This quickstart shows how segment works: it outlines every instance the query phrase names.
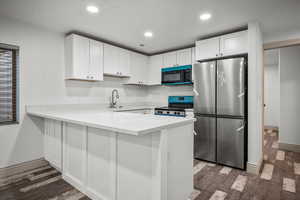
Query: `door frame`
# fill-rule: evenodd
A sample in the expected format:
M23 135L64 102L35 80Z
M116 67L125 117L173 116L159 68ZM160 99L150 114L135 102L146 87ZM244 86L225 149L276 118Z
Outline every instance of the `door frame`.
M263 74L262 81L263 81L262 88L263 107L262 114L262 135L262 149L263 151L264 143L264 135L265 119L264 121L265 113L264 111L265 107L265 89L265 56L264 52L267 50L278 49L287 47L296 46L300 45L300 38L295 38L297 39L291 39L278 41L270 42L263 44L263 63L262 76Z

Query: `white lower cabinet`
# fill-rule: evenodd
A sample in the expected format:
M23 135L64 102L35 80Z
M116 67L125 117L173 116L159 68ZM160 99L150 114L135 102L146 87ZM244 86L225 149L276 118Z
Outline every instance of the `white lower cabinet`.
M44 156L47 161L53 166L57 169L60 170L62 169L62 123L59 121L47 119L45 119L44 124Z
M188 199L193 189L193 124L163 130L144 135L138 136L119 133L67 123L63 123L63 167L62 173L64 179L76 188L94 200L177 200Z
M63 175L64 179L81 191L85 190L86 172L86 148L87 140L86 133L87 127L69 123L64 123L63 134Z
M88 128L87 141L87 163L86 171L87 169L86 190L87 194L94 199L113 200L117 199L115 193L116 183L116 134L112 132L99 129Z

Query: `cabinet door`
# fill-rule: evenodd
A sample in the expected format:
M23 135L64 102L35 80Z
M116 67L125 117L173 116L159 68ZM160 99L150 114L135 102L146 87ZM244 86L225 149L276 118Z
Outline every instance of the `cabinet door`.
M131 53L131 59L130 64L131 62L130 69L131 73L130 76L129 83L136 84L146 84L147 82L147 74L148 66L147 68L148 61L148 57L137 53Z
M151 133L140 137L124 134L119 134L117 144L117 161L118 165L117 170L117 197L123 200L154 200L152 191L152 168L153 170L152 161L152 138ZM138 190L136 189L138 184ZM159 135L159 133L155 133Z
M97 41L91 40L90 41L90 61L89 74L90 79L95 80L103 80L103 43Z
M196 44L196 60L203 60L215 58L219 56L219 52L220 48L219 49L220 41L219 37L216 38L214 38L205 40L197 41Z
M62 125L60 121L45 119L44 130L44 156L47 161L52 165L61 171L62 167Z
M172 67L177 65L177 52L175 51L176 52L172 52L164 54L163 53L164 67Z
M81 36L76 35L72 35L73 39L73 76L80 79L87 79L89 74L89 57L90 59L89 39Z
M153 85L160 85L161 83L161 71L163 64L163 56L161 55L154 55L156 56L151 56L149 62L149 69L148 84Z
M118 75L118 71L119 57L119 49L116 47L111 45L105 44L104 45L104 74L113 75Z
M112 132L104 130L92 128L88 128L87 145L87 173L86 186L88 194L94 199L108 199L112 200L115 199L116 179L116 171L117 167L116 162L116 134Z
M191 48L186 49L177 51L177 64L180 66L187 65L191 65L192 63L192 52Z
M221 56L228 56L232 55L243 54L248 52L248 32L246 31L243 31L239 32L222 36L220 42L220 50Z
M128 76L129 78L130 74L130 52L126 50L119 48L119 57L117 70L119 73L119 75L124 76Z
M86 142L87 128L83 126L75 124L69 123L64 123L64 134L63 141L64 139L63 152L63 175L66 180L76 187L82 188L85 184L86 178Z

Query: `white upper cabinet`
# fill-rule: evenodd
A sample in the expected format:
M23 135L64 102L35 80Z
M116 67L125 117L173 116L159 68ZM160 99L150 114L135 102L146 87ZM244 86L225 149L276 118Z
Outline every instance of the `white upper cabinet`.
M161 70L163 66L163 55L153 55L155 56L151 56L149 62L148 79L148 84L151 85L160 85L161 83Z
M196 60L202 60L211 59L219 57L229 56L233 55L244 54L248 52L248 31L240 31L242 32L238 32L217 37L205 40L201 40L196 42Z
M124 49L114 46L108 44L104 44L104 74L107 75L125 77L129 77L130 75L130 52Z
M66 79L76 79L80 80L99 81L103 81L103 43L89 39L85 37L73 34L67 36L65 45L66 55Z
M239 32L222 36L221 35L220 42L220 50L221 56L227 56L231 55L247 53L248 51L248 32L246 31L242 31L240 32Z
M185 65L189 65L192 64L192 49L190 48L186 49L177 51L177 65L181 66Z
M220 41L219 37L215 38L205 40L197 41L196 44L196 60L202 60L214 58L219 56L219 52L220 50L219 45L220 47Z
M95 79L98 80L103 80L103 43L97 41L91 40L90 41L90 67L89 69L90 77Z
M131 51L130 58L130 64L131 62L130 68L131 74L128 84L137 84L144 85L148 83L148 58L149 60L148 56L132 52Z
M177 52L175 51L176 52L172 52L164 54L163 53L163 57L164 67L172 67L177 65Z
M187 48L189 49L185 49L172 52L163 54L163 65L164 69L166 67L180 66L185 65L191 65L192 63L192 52L191 48Z

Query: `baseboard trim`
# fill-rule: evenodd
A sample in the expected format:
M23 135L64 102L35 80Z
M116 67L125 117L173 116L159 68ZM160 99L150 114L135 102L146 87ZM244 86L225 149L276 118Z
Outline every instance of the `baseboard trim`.
M300 153L300 145L293 144L283 143L279 142L279 149L289 151L296 152Z
M1 179L18 174L35 169L36 168L42 167L50 164L43 158L39 158L41 159L32 160L32 161L25 162L18 164L3 168L0 168L0 179Z
M261 171L262 166L263 162L263 157L262 160L261 158L257 164L255 164L247 162L247 170L245 170L249 173L255 174L258 175Z

